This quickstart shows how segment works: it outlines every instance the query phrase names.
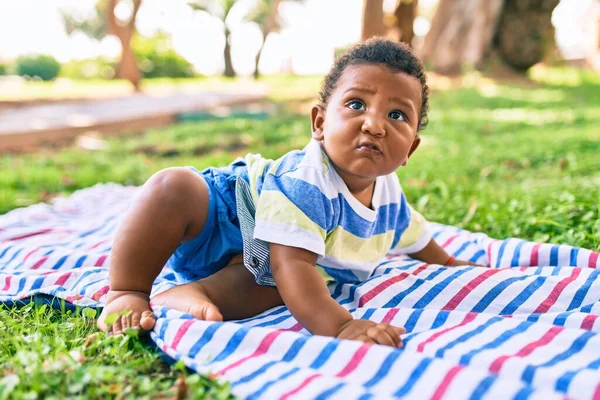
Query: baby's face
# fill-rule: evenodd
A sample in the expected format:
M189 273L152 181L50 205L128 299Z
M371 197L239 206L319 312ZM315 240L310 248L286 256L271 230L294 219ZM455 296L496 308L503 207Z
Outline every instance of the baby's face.
M316 105L312 110L313 138L322 142L324 149L338 172L349 186L355 183L360 186L374 180L378 176L390 174L407 162L409 157L419 144L419 139L416 134L420 116L422 89L420 82L414 77L402 72L393 72L383 65L357 65L346 68L336 85L325 108Z

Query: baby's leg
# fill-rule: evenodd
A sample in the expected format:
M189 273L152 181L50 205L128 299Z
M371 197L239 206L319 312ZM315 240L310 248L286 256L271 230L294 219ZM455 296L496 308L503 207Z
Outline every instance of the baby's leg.
M120 317L112 326L112 333L121 333L123 329L140 327L144 330L152 329L155 322L149 307L149 295L154 281L169 258L183 240L194 238L203 230L207 219L208 209L208 188L204 180L192 171L182 168L170 168L158 172L146 182L125 217L116 234L111 255L109 268L110 290L107 296L107 303L98 320L98 327L106 332L109 328L105 322L107 315L128 311L132 313Z
M233 263L214 274L204 279L174 287L152 298L151 302L153 306L163 306L179 310L204 320L234 320L248 318L256 315L273 307L284 304L275 287L258 285L255 281L253 276L241 262L241 257L234 260Z

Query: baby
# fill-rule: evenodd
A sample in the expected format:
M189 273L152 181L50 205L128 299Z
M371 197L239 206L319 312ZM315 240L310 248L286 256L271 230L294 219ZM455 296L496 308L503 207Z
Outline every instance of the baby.
M398 168L405 165L421 143L418 132L427 125L428 89L423 65L407 46L382 39L373 39L354 46L338 59L324 79L318 102L311 110L312 139L302 151L293 151L274 161L250 154L224 168L211 168L201 171L190 168L171 168L160 171L146 182L117 232L110 260L110 290L98 324L99 329L118 334L127 328L150 330L155 324L149 297L152 285L166 263L171 267L182 284L152 297L152 304L180 310L201 319L216 321L247 318L284 303L293 316L311 333L393 346L400 346L403 328L357 319L331 297L327 282L359 282L367 279L387 253L402 253L427 263L451 266L471 264L453 258L438 246L426 229L424 218L408 205L396 174ZM121 313L115 324L106 325L106 316Z

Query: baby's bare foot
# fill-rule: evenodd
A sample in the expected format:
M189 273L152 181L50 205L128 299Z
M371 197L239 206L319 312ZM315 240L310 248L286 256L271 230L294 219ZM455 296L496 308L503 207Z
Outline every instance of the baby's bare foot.
M121 334L128 328L144 331L149 331L155 326L155 318L149 306L148 295L140 292L114 291L110 291L107 295L107 303L98 319L97 326L100 330L111 333L116 335ZM118 317L111 324L107 323L107 317L114 314Z
M216 305L211 301L201 283L196 281L171 288L151 298L151 306L163 306L184 312L202 320L213 321L222 321L223 317Z

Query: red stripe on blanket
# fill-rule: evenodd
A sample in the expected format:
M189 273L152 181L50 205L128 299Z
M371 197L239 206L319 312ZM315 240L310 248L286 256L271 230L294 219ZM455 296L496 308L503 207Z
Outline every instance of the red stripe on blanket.
M363 359L369 349L372 345L367 343L363 343L359 348L352 357L348 364L335 376L341 378L346 376L356 369L360 363Z
M597 385L595 391L594 390L594 395L592 397L593 400L600 400L600 385Z
M463 300L466 296L478 286L490 277L501 271L502 270L496 269L491 269L483 273L476 277L465 286L451 299L450 299L446 305L442 307L442 310L454 310Z
M283 400L287 399L300 391L308 385L315 379L321 376L321 375L316 373L308 377L296 388L286 393L279 398Z
M4 241L12 241L24 239L30 237L47 233L51 232L55 229L49 228L34 232L33 232L19 236L17 236L12 238L4 239Z
M443 379L441 383L437 388L431 398L433 400L437 400L442 398L447 390L451 383L459 372L465 368L462 366L455 366L448 371Z
M103 266L104 263L107 257L107 255L104 255L100 256L94 265L97 266Z
M39 250L39 248L36 248L32 250L23 258L23 261L25 261L33 254Z
M62 275L56 280L55 285L63 285L68 279L71 276L72 272L73 271L70 271Z
M103 240L95 244L87 249L88 250L92 250L109 241L111 239L105 239L107 240Z
M492 246L493 242L494 241L490 242L487 248L488 266L493 268L494 267L492 264Z
M5 285L2 291L8 291L11 285L10 283L11 283L12 276L7 276L5 280Z
M460 234L456 234L447 239L441 246L443 248L445 248L451 244L454 240L460 236Z
M40 268L48 258L47 256L45 257L43 257L40 259L34 264L29 268L33 270Z
M522 358L532 353L536 349L540 347L544 346L551 342L562 330L563 327L553 326L539 339L535 341L528 344L519 351L513 355L504 355L497 358L490 364L489 371L496 374L499 372L503 365L508 359L513 358Z
M577 279L580 274L581 270L580 268L573 268L571 276L562 280L556 285L548 296L533 312L536 313L544 313L548 311L554 304L564 289L571 283Z
M592 329L595 322L598 317L598 315L587 315L583 320L581 325L581 329L590 330Z
M382 321L382 323L390 323L398 313L401 310L397 308L392 308L387 312Z
M437 332L430 337L426 340L418 345L417 350L419 352L423 352L425 346L431 343L439 337L451 331L467 324L475 319L478 313L468 313L460 324L446 328Z
M534 245L531 251L530 260L530 266L538 266L539 250L541 244L538 243Z
M92 299L96 301L99 301L101 297L105 295L110 290L110 286L108 285L106 285L100 289L92 295Z
M176 350L181 340L186 333L194 322L194 320L186 320L180 327L176 333L175 337L172 344L171 343L171 348L175 349Z
M424 264L414 271L415 272L409 273L403 272L391 278L384 281L379 284L360 297L359 302L359 307L363 307L367 303L388 287L405 279L412 275L418 275L430 265L428 264Z
M263 339L256 350L252 354L241 359L215 373L209 376L214 377L222 376L230 370L244 363L250 359L261 355L268 351L270 347L276 338L280 335L282 331L277 330L270 333Z
M303 327L300 323L297 323L291 327L285 330L290 331L298 332L300 331L304 328Z
M592 252L591 252L588 263L588 266L592 268L596 268L598 264L598 260L600 256L600 253Z

